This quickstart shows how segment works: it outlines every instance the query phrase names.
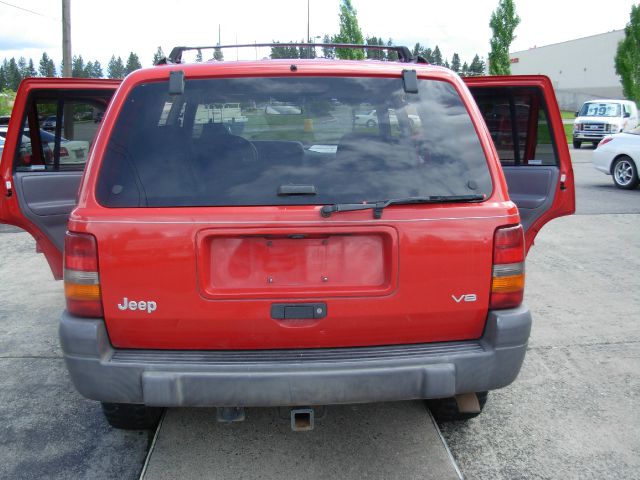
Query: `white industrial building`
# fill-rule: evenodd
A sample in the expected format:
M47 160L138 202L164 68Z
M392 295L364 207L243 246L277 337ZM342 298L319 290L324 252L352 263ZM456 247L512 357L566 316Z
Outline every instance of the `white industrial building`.
M512 74L543 74L549 76L552 80L561 110L577 110L584 101L596 98L607 98L624 99L619 76L615 72L614 59L618 44L624 37L624 30L616 30L610 32L550 45L531 48L527 50L510 53Z

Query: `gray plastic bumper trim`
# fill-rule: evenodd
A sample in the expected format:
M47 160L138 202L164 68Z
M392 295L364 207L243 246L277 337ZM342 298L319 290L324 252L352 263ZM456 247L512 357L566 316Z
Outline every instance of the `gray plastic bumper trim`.
M60 326L60 337L65 360L73 383L84 397L105 402L137 403L157 406L290 406L403 400L446 397L461 393L490 390L506 386L516 378L524 359L531 326L531 317L527 308L523 306L516 309L490 312L483 337L479 340L426 344L373 347L255 351L196 351L126 350L111 347L103 319L82 319L63 313Z

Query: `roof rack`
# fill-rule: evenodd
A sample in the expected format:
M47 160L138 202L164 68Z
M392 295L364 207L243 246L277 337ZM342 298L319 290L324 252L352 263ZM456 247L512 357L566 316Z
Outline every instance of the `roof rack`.
M199 46L191 47L184 46L174 47L168 57L161 60L156 64L177 64L182 63L182 54L186 51L213 49L246 48L269 47L295 47L316 48L314 47L326 48L372 50L384 50L396 52L398 56L398 60L403 63L428 63L423 57L417 56L413 56L410 50L405 46L366 45L362 44L324 43L277 43L261 43L230 45Z

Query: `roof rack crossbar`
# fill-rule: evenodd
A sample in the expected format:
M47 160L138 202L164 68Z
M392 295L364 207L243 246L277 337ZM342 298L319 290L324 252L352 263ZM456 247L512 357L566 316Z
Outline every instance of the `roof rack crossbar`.
M197 46L190 47L184 46L174 47L168 57L159 63L167 63L178 64L182 62L182 54L186 51L213 49L246 48L269 47L286 47L325 48L377 50L384 50L396 52L398 56L399 61L403 63L429 63L423 58L418 56L414 57L409 49L405 46L395 46L373 45L336 43L278 43L274 42L272 43L260 43L229 45Z

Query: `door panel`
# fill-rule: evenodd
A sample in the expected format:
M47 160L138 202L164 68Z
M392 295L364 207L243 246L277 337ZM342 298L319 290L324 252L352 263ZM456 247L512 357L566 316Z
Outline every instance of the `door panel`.
M106 109L120 81L92 79L48 79L28 79L22 82L18 90L6 135L4 149L0 163L0 222L17 226L29 232L37 242L37 249L45 254L55 278L62 279L62 253L66 228L69 215L75 206L78 189L93 140L100 126L100 113Z
M545 76L496 76L492 77L466 77L465 81L474 97L487 126L502 164L511 200L518 206L525 233L527 251L533 243L538 231L549 221L560 216L569 215L575 212L575 197L572 164L562 122L551 81Z
M47 238L62 252L64 244L64 238L68 217L76 204L76 198L83 171L75 171L71 172L40 172L36 173L16 172L14 176L15 188L23 215L40 229Z
M552 207L559 176L559 169L555 167L521 166L516 167L506 165L503 169L508 185L510 198L518 207L521 218L521 223L526 230L547 211Z

